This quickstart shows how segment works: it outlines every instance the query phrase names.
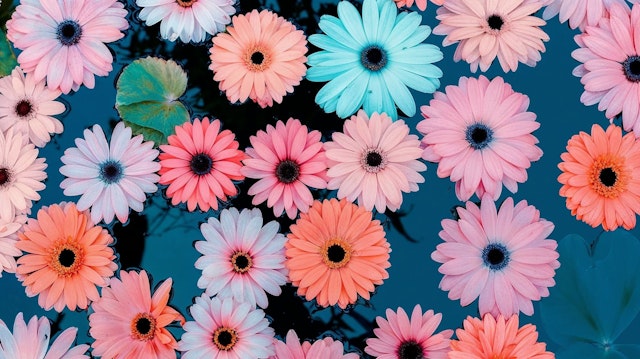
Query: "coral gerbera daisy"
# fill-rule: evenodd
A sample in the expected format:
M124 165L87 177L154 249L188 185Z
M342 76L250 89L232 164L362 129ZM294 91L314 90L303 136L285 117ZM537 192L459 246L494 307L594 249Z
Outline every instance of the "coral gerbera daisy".
M485 314L483 319L468 317L463 321L463 328L456 330L457 340L451 340L451 350L447 357L451 359L487 358L547 359L554 359L556 355L546 350L546 344L538 341L538 333L535 325L529 324L519 327L519 319L517 314L506 319L501 315L496 318L489 314Z
M266 293L276 296L281 294L281 286L287 282L287 272L284 264L285 258L284 249L285 237L278 232L279 226L278 222L272 221L263 226L263 218L259 209L244 209L240 213L235 207L221 211L219 220L213 217L199 227L206 241L195 241L195 249L203 255L195 263L196 268L202 270L202 274L197 283L199 288L206 289L205 293L210 296L216 295L221 298L232 297L239 302L247 302L254 306L266 308L268 304Z
M63 125L59 120L51 116L62 114L65 110L65 105L55 100L60 96L61 92L47 87L44 80L36 82L33 73L24 74L20 68L16 67L9 76L0 78L0 130L6 132L10 127L19 132L37 147L42 147L51 140L51 134L63 133Z
M424 11L426 10L427 4L427 0L394 0L398 8L405 6L409 8L415 3L419 10ZM445 0L431 0L431 2L437 5L441 5L443 4Z
M201 122L197 117L192 123L188 122L180 126L175 127L175 134L168 137L168 144L159 146L162 152L159 157L161 167L159 171L160 176L159 183L165 185L169 185L165 194L172 199L172 205L186 202L189 211L194 211L197 205L202 211L207 211L211 208L218 210L218 200L226 201L228 196L235 196L239 192L232 181L245 179L240 170L245 154L240 150L238 142L234 140L235 134L228 130L220 131L221 123L218 119L210 120L205 116Z
M90 301L96 301L99 297L97 287L105 287L117 268L114 250L111 246L115 241L105 228L93 225L87 213L78 211L75 203L63 203L42 207L37 213L37 219L30 218L18 234L19 240L16 244L17 248L26 253L17 260L16 276L26 288L26 294L30 297L38 295L38 304L46 310L54 309L60 313L66 306L69 310L86 309Z
M22 251L17 248L16 245L18 238L17 233L27 221L27 216L22 214L10 219L6 219L0 216L0 278L3 272L15 273L16 269L16 262L15 257L22 255Z
M177 322L184 323L184 316L168 305L172 283L171 277L164 281L151 293L150 280L145 270L139 272L133 271L120 271L120 279L115 277L111 279L108 287L103 288L101 297L90 306L94 310L89 316L89 333L95 340L91 345L93 349L92 354L106 358L146 358L150 359L161 358L176 358L177 342L166 327L172 323Z
M566 197L566 206L576 218L594 227L602 225L605 230L614 230L620 226L628 230L636 226L636 214L640 214L640 144L630 132L623 136L621 127L610 125L605 132L599 125L592 125L591 134L583 132L572 137L567 144L567 151L561 155L563 161L558 166L562 172L557 179L563 185L559 192L561 196Z
M326 337L321 340L316 340L313 344L307 341L300 343L297 333L293 330L288 330L285 341L281 341L274 338L275 350L275 354L268 359L293 359L319 358L326 359L357 359L361 357L357 354L353 353L344 354L344 350L342 342L335 340L330 337Z
M155 173L160 169L160 164L156 161L159 151L153 148L154 143L150 141L143 141L143 135L138 135L132 138L132 129L119 122L114 129L109 143L100 125L94 125L92 130L84 129L84 139L75 139L76 146L66 150L60 160L65 164L58 171L67 177L59 184L67 196L81 195L77 205L80 211L90 209L92 222L97 223L101 220L108 224L116 217L122 224L128 220L130 208L141 213L147 193L156 193L159 176Z
M231 103L246 101L248 97L263 108L273 105L273 101L281 103L285 94L293 92L293 87L299 84L306 72L306 65L307 41L303 31L298 29L290 22L268 10L254 10L250 13L233 16L232 25L227 27L227 33L220 33L213 38L213 46L210 50L211 64L209 68L214 72L214 80L219 82L219 89L224 92Z
M446 219L442 221L443 230L438 234L445 242L438 245L431 255L432 260L443 264L438 269L444 276L440 283L440 289L447 291L450 300L460 299L461 305L466 306L479 297L479 311L481 315L488 314L510 316L521 312L527 315L532 315L534 311L532 301L549 295L548 288L555 285L554 277L555 271L560 265L558 261L557 242L546 237L553 231L554 224L541 218L538 210L523 200L515 205L511 196L505 200L498 211L492 199L487 196L482 198L480 208L472 202L466 202L466 208L457 207L458 220Z
M425 147L422 157L426 160L438 163L437 175L441 178L450 177L451 181L456 182L455 191L460 200L467 201L475 192L480 199L487 192L495 201L499 198L503 185L512 192L516 192L518 183L527 181L527 170L533 161L539 160L543 153L536 145L539 141L531 133L540 126L534 113L527 111L529 99L526 95L516 92L499 76L490 81L482 75L478 79L461 77L458 86L447 86L445 93L437 92L428 106L422 106L421 110L424 120L418 123L417 130L424 135L422 141Z
M558 14L561 23L569 22L570 28L574 29L578 28L582 31L587 26L594 26L598 25L599 21L609 17L609 10L613 4L626 4L625 0L550 0L546 0L549 2L542 15L545 20L549 20ZM635 2L638 0L626 0L630 2Z
M183 326L185 331L179 343L179 349L182 353L181 359L198 359L202 358L221 359L243 359L247 358L264 359L274 354L274 346L273 342L274 330L270 327L263 310L257 309L247 302L237 302L232 298L221 299L217 297L209 298L205 293L201 296L195 298L195 302L189 309L190 313L194 320L186 322Z
M91 89L96 85L94 75L107 76L112 69L113 56L105 44L116 41L124 36L122 31L128 29L127 12L122 3L117 0L84 1L64 2L60 0L21 0L7 24L7 38L22 51L17 58L21 68L27 73L34 73L34 81L39 82L45 78L48 88L67 94L72 90L77 91L82 84Z
M449 340L453 334L453 330L444 330L438 333L434 334L443 317L441 313L434 314L433 309L423 313L420 305L415 305L410 319L402 308L398 308L397 313L388 308L386 312L386 319L379 316L375 319L379 327L373 330L376 337L367 339L365 352L377 358L419 358L446 359L449 348Z
M159 0L136 0L136 5L142 7L138 17L145 22L148 27L160 22L160 33L162 38L174 41L179 38L183 43L204 41L207 34L213 35L224 30L226 25L230 23L231 17L235 12L235 0L177 0L173 1Z
M321 202L316 200L307 213L302 213L299 219L290 228L291 232L285 245L287 259L285 264L289 271L289 277L293 285L298 287L297 293L309 300L315 299L319 305L325 307L336 304L343 309L357 301L358 295L368 300L376 285L381 285L388 276L390 246L385 237L385 232L378 220L372 220L372 213L346 200L331 199Z
M338 18L330 15L322 15L318 25L325 34L314 34L309 37L310 43L324 50L310 55L308 60L309 68L306 78L311 81L318 82L330 81L316 94L315 100L327 113L334 112L342 119L354 114L361 106L368 115L375 113L387 113L394 121L398 116L396 106L407 116L413 116L416 111L414 98L409 88L425 93L433 93L440 85L441 70L433 64L444 57L438 46L422 43L432 33L428 25L421 25L422 17L418 12L403 12L399 14L394 2L385 0L364 0L362 7L362 17L349 1L340 1L337 6Z
M89 359L90 355L85 354L90 345L84 344L73 346L78 330L76 327L70 327L61 332L53 342L49 345L51 335L51 326L48 318L33 316L27 324L23 318L23 313L21 312L16 315L13 327L13 332L11 332L6 324L0 319L0 358L23 359Z
M319 131L308 131L307 127L301 124L299 120L291 118L285 124L281 121L277 122L275 127L268 125L266 131L258 131L256 135L249 138L253 147L246 148L246 152L249 157L243 161L244 165L240 172L247 177L260 180L249 188L248 194L254 196L251 204L256 205L266 201L268 207L273 207L275 216L279 216L285 211L290 219L295 219L299 211L306 212L313 201L313 197L308 187L323 189L327 187L326 167L326 159Z
M547 23L539 18L532 15L542 7L543 3L539 1L515 0L497 2L490 0L447 0L437 11L437 18L441 23L433 29L434 34L445 35L443 46L459 43L454 54L454 61L464 60L470 64L472 73L479 69L486 72L497 57L504 72L516 71L519 62L533 67L541 58L540 52L546 51L543 41L549 41L549 36L539 28Z

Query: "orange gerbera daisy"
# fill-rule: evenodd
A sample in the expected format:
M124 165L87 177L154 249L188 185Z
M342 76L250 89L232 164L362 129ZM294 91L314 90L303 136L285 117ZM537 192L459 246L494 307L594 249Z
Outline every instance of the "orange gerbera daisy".
M451 351L447 354L449 359L487 358L506 359L551 359L556 357L553 353L546 351L546 343L537 342L538 334L534 325L527 324L519 328L519 322L518 315L513 315L507 320L501 315L495 318L490 314L486 314L483 319L468 317L464 320L463 329L456 329L457 340L450 340Z
M592 125L591 135L584 132L573 136L568 142L567 151L561 155L562 161L558 166L563 173L558 177L558 181L563 185L559 192L566 200L567 207L575 217L594 227L602 225L605 230L615 230L619 225L628 230L634 228L636 223L635 214L640 213L640 144L631 132L623 136L621 128L611 124L605 132L599 125Z
M53 308L60 313L66 306L71 310L87 308L89 301L94 301L100 298L96 286L105 287L117 268L114 251L110 246L114 241L106 230L93 224L87 212L78 212L75 203L64 203L41 207L37 214L37 219L30 218L18 234L19 240L15 246L26 253L17 260L16 275L26 288L26 294L30 297L38 295L38 304L46 310Z
M385 237L385 233L379 221L372 219L372 213L344 199L340 201L332 199L321 202L316 200L307 213L301 213L301 217L290 228L291 232L285 245L287 258L285 264L289 270L290 281L298 288L298 295L304 295L308 301L316 298L318 304L324 307L337 304L344 309L349 304L355 303L359 295L365 299L369 299L375 285L380 285L388 276L390 246Z

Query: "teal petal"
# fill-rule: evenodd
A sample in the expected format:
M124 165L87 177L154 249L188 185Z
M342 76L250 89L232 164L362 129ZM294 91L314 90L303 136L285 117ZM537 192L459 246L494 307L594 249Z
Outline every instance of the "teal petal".
M348 64L350 68L351 67L359 66L360 61L360 57L356 53L352 52L331 53L326 51L319 51L308 56L307 60L307 64L311 66L330 67L344 65Z
M394 26L396 20L397 14L397 8L394 2L390 1L385 1L380 11L379 21L377 33L378 35L378 44L384 44L386 41Z
M357 9L349 1L339 1L337 8L338 15L345 29L358 44L360 48L367 44L367 38L365 34L361 16ZM371 3L371 0L365 0L363 7L368 3L375 7L375 2Z
M382 84L383 80L378 72L369 76L369 85L364 97L363 105L363 109L368 113L374 113L372 112L383 113L383 96L390 97L383 83Z
M443 59L443 54L437 46L429 44L420 44L414 47L406 48L393 52L390 56L390 61L397 63L407 64L409 65L428 64L437 62Z
M415 90L425 93L433 93L437 88L432 81L428 78L419 75L413 72L409 71L403 67L394 66L392 71L406 86ZM391 70L391 68L388 69Z
M399 109L405 114L409 117L415 115L416 109L415 100L414 102L413 96L409 90L395 75L392 71L382 71L382 75L393 100Z
M362 11L362 20L364 28L364 32L369 44L378 42L378 37L377 33L379 24L379 11L378 6L374 0L365 0L363 4Z
M339 19L335 17L327 15L323 15L318 25L322 31L338 43L347 47L351 49L351 51L355 50L358 51L363 47L349 32L344 26L343 22Z
M363 71L358 77L347 86L338 100L336 109L336 113L339 117L344 118L353 114L362 106L364 96L369 84L369 80L370 76L368 72Z
M330 81L324 86L318 92L315 98L316 103L323 107L325 102L329 101L330 99L339 97L342 91L362 73L365 70L361 68L353 68L348 71L342 74Z
M313 34L309 36L308 41L312 44L319 48L326 50L330 52L338 53L349 52L353 52L353 49L346 46L338 42L332 38L324 34Z
M419 43L425 40L428 35L422 38L423 32L416 31L420 25L422 18L418 13L411 12L397 21L393 29L386 42L386 47L388 51L392 51L396 48L401 47L405 47L404 43L410 40Z

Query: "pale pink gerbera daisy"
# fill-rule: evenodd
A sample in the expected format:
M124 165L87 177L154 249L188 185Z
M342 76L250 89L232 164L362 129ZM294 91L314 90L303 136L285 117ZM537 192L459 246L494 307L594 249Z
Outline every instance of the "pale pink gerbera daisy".
M457 207L458 221L447 219L442 221L443 230L438 234L445 242L438 245L431 255L433 260L442 264L438 269L444 276L440 283L440 288L449 292L448 297L453 300L460 299L461 305L466 306L479 297L479 314L491 313L495 316L501 314L507 317L521 312L527 315L532 315L534 311L532 301L549 295L548 288L555 285L554 277L555 271L560 265L558 261L557 242L546 237L553 231L554 224L541 218L538 210L523 200L515 205L511 196L505 200L498 211L492 199L487 196L482 198L480 208L472 202L466 202L466 208Z
M15 273L16 269L16 262L15 257L22 255L22 251L16 247L16 244L18 239L17 232L26 223L27 219L26 215L17 215L15 218L7 219L0 217L0 278L3 272Z
M28 323L24 321L22 311L16 315L14 322L13 331L12 333L6 324L0 319L0 358L15 359L87 359L91 358L85 354L89 346L85 344L73 346L78 330L75 326L66 329L60 333L49 347L51 325L48 318L33 316Z
M0 78L0 130L4 132L11 128L22 133L25 138L38 147L42 147L51 140L51 134L63 133L63 125L59 120L51 116L62 114L65 110L65 105L55 100L60 96L61 92L47 88L44 80L35 82L33 72L25 75L20 68L16 67L9 76Z
M539 1L515 0L496 1L492 0L447 0L437 11L437 18L441 23L433 29L433 33L446 36L443 42L443 47L459 43L454 54L454 61L464 60L470 64L472 73L479 69L486 72L497 56L504 72L516 71L519 62L533 67L541 58L540 52L546 51L543 41L549 41L549 36L539 28L547 23L539 18L531 15L542 7L543 3Z
M548 4L542 15L545 20L549 20L558 14L561 24L569 20L569 26L573 29L578 28L583 31L586 26L597 26L600 20L609 17L609 10L613 4L626 4L625 0L551 0L547 0ZM638 2L638 0L626 0L630 2Z
M221 299L217 297L211 298L204 294L200 297L196 297L195 302L189 309L190 313L194 320L186 322L183 326L185 331L179 343L179 349L182 353L181 359L199 359L203 358L216 359L264 359L274 354L274 330L270 327L263 310L257 309L247 302L237 302L232 298Z
M415 3L419 10L424 11L426 10L427 6L427 0L394 0L398 8L405 6L409 8ZM444 0L431 0L431 2L437 5L441 5L446 1Z
M434 334L443 317L441 313L434 314L433 309L423 313L420 305L415 305L410 319L402 308L398 308L397 313L388 308L386 312L386 319L379 316L375 318L379 328L374 329L375 338L366 339L366 353L380 359L413 358L446 359L449 348L449 342L454 330L444 330L438 333Z
M422 183L425 179L418 173L426 170L426 166L418 160L422 152L418 136L409 134L409 128L402 119L394 122L387 114L373 113L370 119L362 109L357 114L344 122L343 133L335 132L331 135L333 140L325 143L326 156L329 168L327 174L330 179L328 183L328 189L338 189L338 198L346 198L352 202L357 199L359 205L369 210L376 208L378 212L384 212L387 207L393 212L402 205L402 192L408 193L418 191L418 183Z
M92 355L107 358L122 359L129 358L162 359L176 358L177 342L166 327L175 322L184 323L184 316L168 305L172 282L171 277L157 287L152 296L149 277L143 269L139 273L135 271L120 271L120 279L112 277L109 287L103 288L101 298L92 304L93 313L89 315L89 333L95 340L91 345L93 349Z
M501 77L497 77L490 81L481 75L478 79L461 77L458 86L447 86L444 93L436 92L429 105L420 107L425 120L418 123L417 130L424 135L422 141L425 146L423 157L426 161L438 162L437 175L442 178L450 177L451 181L456 182L455 191L460 200L467 201L475 192L480 199L487 192L495 201L499 198L503 185L512 192L517 192L517 184L525 182L527 178L527 170L533 161L537 161L542 155L542 150L535 145L539 141L530 133L540 126L534 113L528 112L529 98L525 95L513 91L510 85L505 83Z
M322 189L327 187L326 171L327 167L326 159L319 131L308 131L307 127L301 124L299 120L290 118L285 125L281 120L277 122L275 127L268 125L266 131L258 131L256 136L251 136L250 140L253 147L246 148L246 153L250 158L243 160L244 166L241 170L242 174L249 178L261 179L249 188L248 194L254 196L252 204L257 205L267 200L267 207L273 207L275 216L279 216L286 210L287 215L290 219L294 219L299 211L306 212L313 202L313 197L308 187Z
M344 354L344 348L342 342L335 340L330 337L326 337L321 340L316 340L313 344L307 341L300 343L298 336L294 330L289 330L287 334L284 342L274 338L275 350L275 354L268 359L313 359L317 358L328 359L357 359L361 357L357 354L353 353Z
M27 73L34 72L34 81L39 82L45 78L49 88L62 91L66 95L72 90L77 91L82 84L91 89L95 84L94 75L107 76L112 69L113 56L105 44L116 41L125 35L121 32L128 28L127 11L122 3L116 0L79 0L71 2L59 0L22 0L7 23L7 38L22 51L18 57L19 66Z
M196 268L202 270L202 274L197 283L199 288L206 289L205 293L210 296L216 295L221 298L232 297L239 302L247 302L254 306L266 308L268 304L266 293L276 296L281 294L281 286L287 282L287 271L284 265L285 257L284 244L287 238L278 232L279 226L278 222L272 221L263 226L262 214L259 209L244 209L240 213L236 208L224 209L220 214L220 220L213 217L199 227L206 240L195 242L195 249L203 255L195 263Z
M103 219L108 225L115 217L124 224L128 219L130 208L138 212L142 212L147 193L156 193L159 176L155 173L160 169L160 164L154 161L160 152L153 148L154 143L150 141L143 141L143 135L138 135L132 138L132 129L119 122L114 129L109 143L100 125L94 125L93 130L85 129L83 139L75 139L76 147L66 149L60 160L64 163L59 172L68 177L59 184L67 196L81 195L77 205L80 212L91 208L91 220L96 223Z

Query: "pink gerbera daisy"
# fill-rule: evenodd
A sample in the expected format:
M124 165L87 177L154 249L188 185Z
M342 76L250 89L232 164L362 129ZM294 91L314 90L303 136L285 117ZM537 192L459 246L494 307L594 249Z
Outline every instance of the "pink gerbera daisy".
M284 342L274 338L275 350L275 354L268 359L313 359L317 358L328 359L357 359L361 357L354 353L344 354L344 350L342 342L335 340L330 337L326 337L321 340L316 340L313 344L307 341L300 343L300 340L294 330L289 330L287 334Z
M426 166L418 160L422 152L418 136L409 134L410 129L403 120L393 121L388 115L375 113L369 118L364 111L360 111L344 122L343 133L335 132L331 135L333 140L325 143L326 156L329 168L327 174L330 179L327 188L338 189L337 198L346 198L352 202L357 199L359 205L369 210L376 208L378 212L384 212L387 207L393 212L402 205L402 193L414 192L418 190L418 183L422 183L425 179L418 173L426 170Z
M375 318L379 328L374 329L375 338L370 338L366 340L365 352L379 359L412 358L446 359L449 348L449 340L453 334L453 330L445 330L434 334L443 317L441 313L434 314L433 309L423 313L420 305L415 305L410 319L402 308L398 308L397 313L390 309L386 309L386 319L379 316Z
M560 265L558 261L557 242L546 237L553 231L554 224L541 218L538 210L523 200L515 205L511 196L505 200L498 211L492 199L487 196L482 198L480 208L472 202L466 202L466 208L457 207L458 221L446 219L442 221L443 230L438 234L445 242L438 245L431 255L432 260L443 264L438 269L444 276L440 283L440 288L449 292L448 297L453 300L460 299L461 305L466 306L479 297L479 314L491 313L495 316L501 314L507 317L521 312L527 315L532 315L534 311L532 301L549 295L548 288L555 285L554 277L555 271Z
M398 8L405 6L409 8L415 3L419 10L424 11L426 10L427 4L427 0L394 0ZM431 0L431 2L437 5L441 5L446 1L444 0Z
M27 219L26 215L19 215L10 219L6 219L0 216L0 278L3 272L15 273L16 269L16 262L15 257L22 255L22 251L16 247L16 244L18 239L17 232L26 223Z
M167 304L169 300L172 282L171 277L157 287L152 296L149 278L146 272L142 269L139 273L135 271L120 271L120 279L113 277L108 287L103 288L101 298L92 304L93 313L89 315L89 333L95 340L91 345L93 349L92 354L106 358L122 359L129 358L162 359L176 358L177 342L165 326L178 321L183 325L184 321L183 316Z
M299 120L290 118L285 125L281 120L277 122L275 128L268 124L266 132L258 131L257 135L249 137L253 147L246 148L246 153L250 158L243 160L244 166L241 170L242 174L249 178L261 179L249 188L248 194L254 196L251 204L256 205L266 201L268 207L273 207L275 216L280 216L285 210L290 219L295 219L299 210L305 213L313 202L313 197L308 187L322 189L327 187L326 172L327 165L321 138L321 133L317 131L308 132L307 127L301 124Z
M95 84L94 75L107 76L112 69L113 56L105 44L116 41L125 35L121 32L128 28L127 11L119 0L79 0L71 2L59 0L22 0L7 23L7 38L22 51L18 57L19 66L27 73L34 73L34 81L38 82L46 78L48 87L66 94L72 90L77 91L82 84L91 89Z
M533 67L541 58L540 52L546 51L543 41L549 41L549 36L539 28L547 23L539 18L532 15L542 7L543 3L539 1L522 0L495 1L491 0L447 0L437 11L437 18L441 23L432 30L434 34L446 36L443 42L443 47L459 43L454 54L454 61L464 60L470 64L472 72L476 72L479 66L481 71L486 71L497 57L504 72L516 71L519 62Z
M179 349L182 353L181 359L199 359L203 358L218 359L264 359L274 354L274 346L273 342L274 330L270 327L263 310L257 309L247 302L238 303L232 298L221 299L217 297L211 298L205 294L195 298L195 302L189 309L190 313L194 320L185 323L183 327L185 331L179 343Z
M197 284L199 288L206 289L206 294L210 296L216 295L221 298L232 297L239 302L247 302L254 306L266 308L268 304L266 293L276 296L281 294L281 286L287 282L287 271L284 265L285 258L284 245L286 237L278 232L279 226L278 222L272 221L263 226L262 214L259 209L244 209L240 213L235 207L221 211L219 220L215 218L209 218L207 223L201 225L201 231L206 240L195 242L195 249L203 255L195 263L196 268L202 270L202 274Z
M456 182L455 191L460 200L467 201L475 192L480 199L487 192L495 201L499 198L503 185L512 192L517 192L517 184L525 182L527 178L527 170L533 161L537 161L542 155L542 150L534 144L539 142L531 133L540 126L534 113L528 112L529 98L525 95L513 91L510 85L505 83L501 77L497 77L490 81L481 75L478 79L461 77L458 86L447 86L444 93L436 92L429 105L421 107L422 114L425 119L417 124L417 130L424 135L422 141L425 146L423 157L426 161L438 162L437 175L442 178L450 177L451 181Z
M573 29L578 28L583 31L586 26L594 26L598 25L599 21L609 17L609 10L613 4L626 4L625 0L548 0L549 3L542 15L545 20L549 20L558 14L561 23L569 22L569 26ZM626 0L630 2L637 2L637 0Z
M228 197L237 195L237 189L232 181L245 179L240 170L242 165L241 160L245 158L245 154L238 149L239 145L234 139L236 135L228 130L220 131L221 123L217 118L212 121L205 117L200 121L197 117L192 123L188 122L180 126L175 127L176 134L168 136L168 145L161 145L160 163L161 167L159 171L160 176L159 183L165 185L169 185L165 194L172 199L172 205L186 202L189 211L194 211L197 205L202 211L207 211L211 208L218 210L218 200L226 201Z

